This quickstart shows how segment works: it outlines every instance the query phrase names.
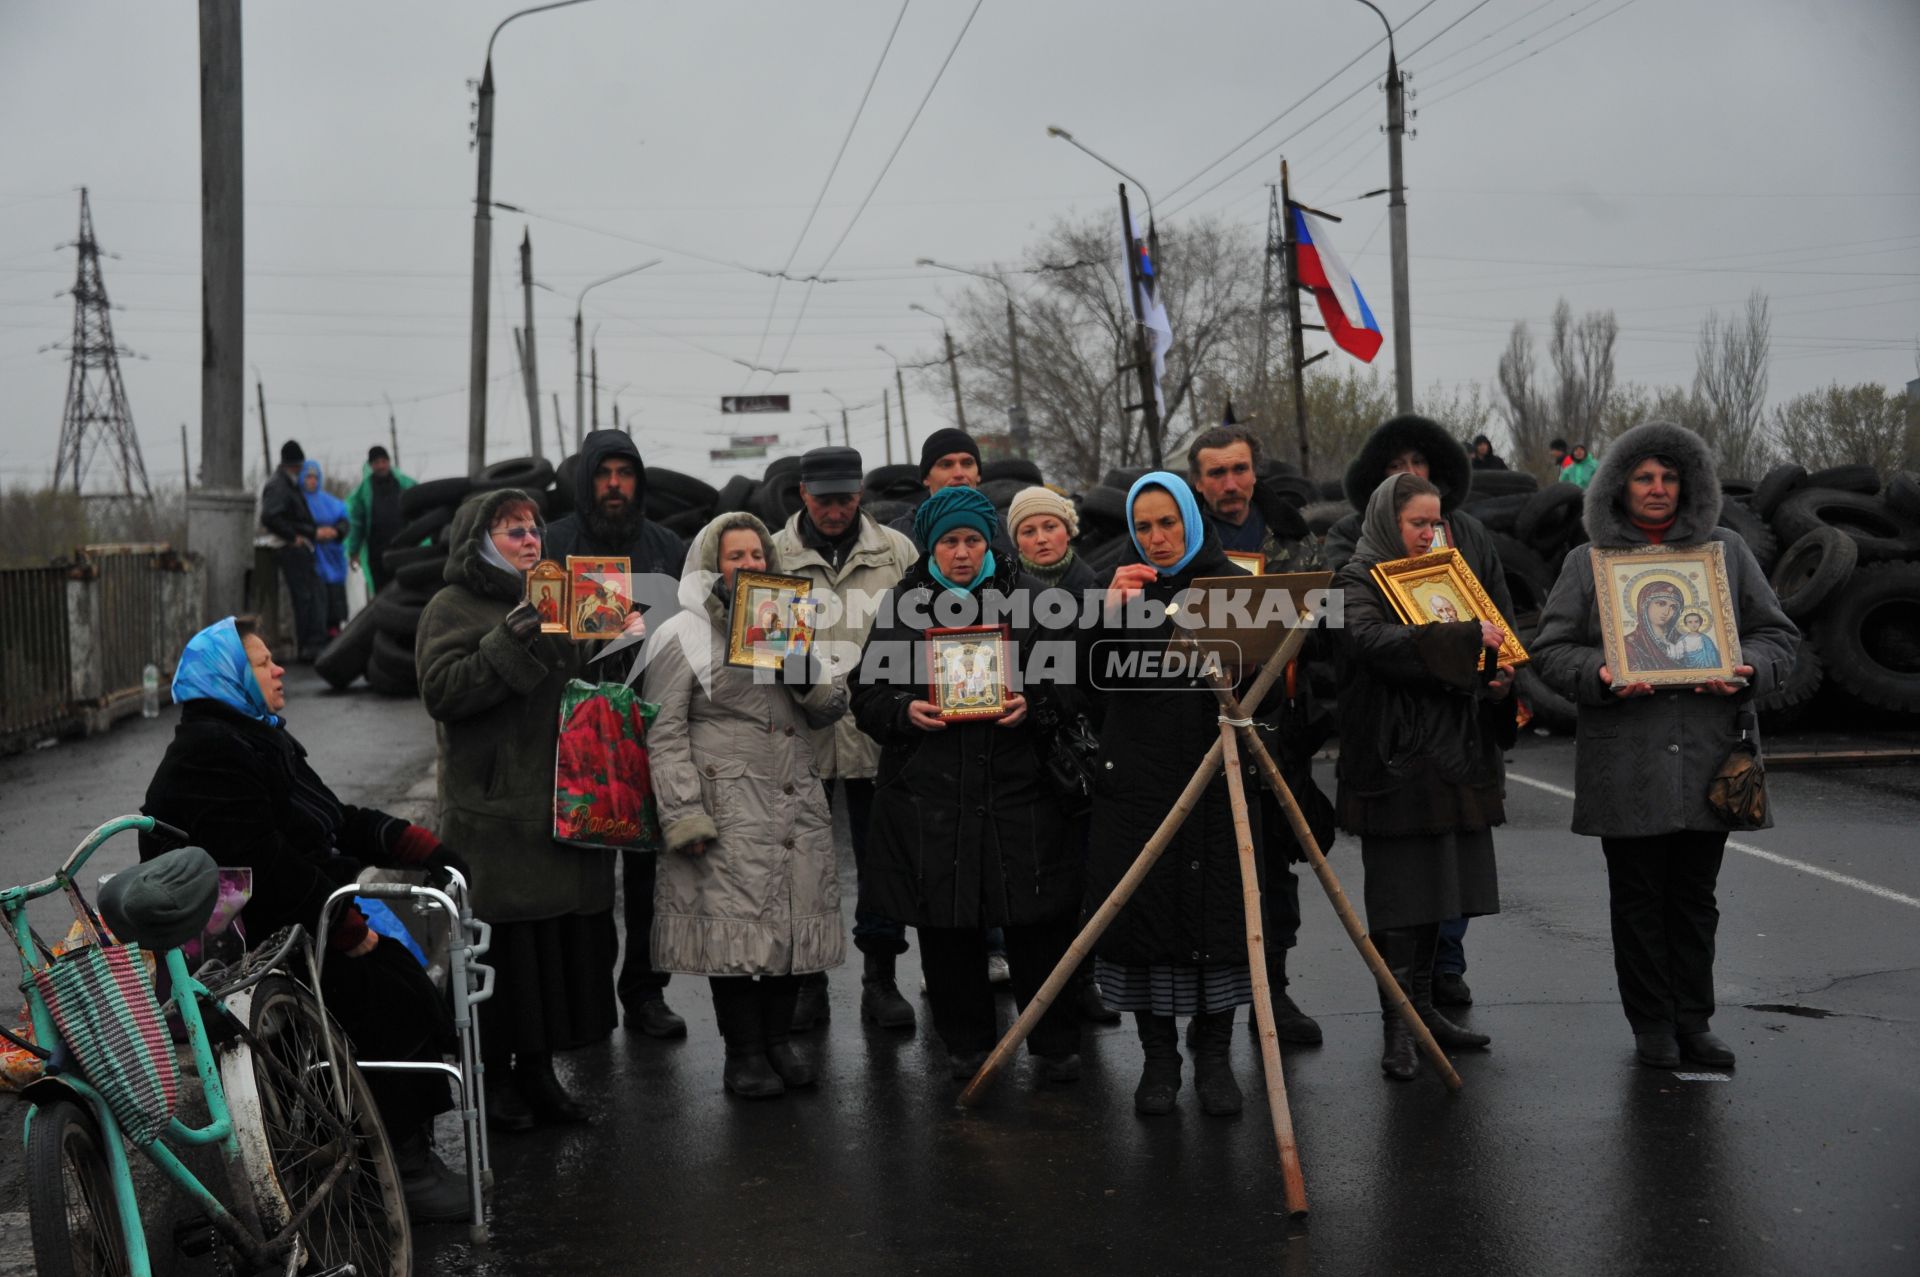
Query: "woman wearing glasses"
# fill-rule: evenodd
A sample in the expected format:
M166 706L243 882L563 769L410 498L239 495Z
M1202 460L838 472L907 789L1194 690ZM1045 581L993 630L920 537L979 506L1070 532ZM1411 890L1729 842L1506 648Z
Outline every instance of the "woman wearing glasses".
M612 973L618 944L613 919L613 856L608 852L559 846L552 840L552 798L560 692L581 667L577 648L565 636L542 636L538 611L525 600L525 573L541 559L545 528L535 503L521 490L487 491L463 504L451 527L445 587L423 609L415 641L421 700L438 725L440 829L454 846L473 846L473 909L495 928L488 962L498 971L495 994L483 1009L489 1122L499 1129L523 1131L539 1120L559 1124L585 1122L588 1111L565 1091L554 1073L552 1053L598 1041L617 1023ZM644 627L637 613L627 622L630 631Z

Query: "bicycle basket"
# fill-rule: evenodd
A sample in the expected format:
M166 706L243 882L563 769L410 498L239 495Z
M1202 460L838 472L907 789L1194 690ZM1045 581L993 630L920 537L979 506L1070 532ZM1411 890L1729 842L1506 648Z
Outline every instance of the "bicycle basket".
M165 1129L178 1103L178 1082L174 1051L138 946L102 942L57 955L31 975L62 1037L79 1063L81 1075L101 1094L127 1138L137 1145L147 1145Z

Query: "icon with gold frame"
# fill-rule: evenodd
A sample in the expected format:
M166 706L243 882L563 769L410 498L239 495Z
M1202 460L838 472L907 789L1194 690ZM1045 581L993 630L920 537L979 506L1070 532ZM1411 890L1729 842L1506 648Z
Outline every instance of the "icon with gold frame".
M813 638L812 606L809 597L813 581L803 577L739 570L735 580L726 664L739 667L779 669L787 656L809 650Z
M629 559L625 557L567 556L567 631L574 640L604 640L619 637L632 605L632 582Z
M568 576L565 568L551 560L540 560L527 574L526 602L534 606L540 617L540 633L566 635L568 628L566 600L568 596Z
M1695 545L1590 550L1602 646L1613 688L1641 682L1656 687L1684 687L1715 681L1744 686L1747 680L1733 672L1742 662L1736 615L1731 601L1722 543L1709 541Z
M935 628L926 631L929 698L939 718L950 721L997 719L1008 713L1008 669L1009 631L1006 625Z
M1264 553L1257 551L1226 551L1225 556L1229 561L1244 569L1247 573L1257 576L1264 575L1266 570L1266 559Z
M1498 663L1519 668L1531 659L1506 618L1502 617L1486 591L1456 550L1448 547L1419 556L1375 563L1371 573L1404 623L1411 625L1489 620L1507 635L1498 652Z

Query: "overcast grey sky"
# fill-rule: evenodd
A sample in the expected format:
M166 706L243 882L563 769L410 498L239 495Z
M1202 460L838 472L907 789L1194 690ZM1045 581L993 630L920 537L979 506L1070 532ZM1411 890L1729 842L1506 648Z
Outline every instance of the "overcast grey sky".
M615 390L651 461L706 472L705 452L744 420L719 416L719 395L772 389L795 395L794 415L743 419L800 447L821 437L812 411L875 401L893 368L876 341L907 357L932 355L940 330L907 303L939 308L963 279L912 266L922 255L968 265L1010 261L1058 215L1107 212L1114 187L1107 171L1043 130L1058 123L1148 182L1165 225L1213 212L1261 230L1280 151L1291 160L1297 197L1348 216L1336 241L1385 326L1391 314L1385 201L1344 202L1386 182L1381 47L1200 180L1181 185L1381 37L1378 18L1353 1L985 0L869 205L832 258L797 327L802 290L704 258L775 268L786 262L898 14L899 0L681 4L597 0L515 22L498 43L494 196L543 216L496 215L490 458L525 453L528 423L510 335L520 315L517 242L532 227L536 276L566 295L536 294L542 391L559 390L571 428L572 296L586 281L661 254L664 264L589 296L606 395ZM1624 379L1685 382L1700 318L1763 288L1774 302L1773 401L1833 381L1905 384L1920 328L1920 14L1917 0L1383 0L1416 91L1418 136L1407 143L1416 381L1489 381L1512 320L1546 321L1557 297L1618 313ZM489 31L514 3L249 4L245 10L248 361L264 376L274 444L296 435L310 454L351 469L385 430L384 393L396 401L405 468L423 476L464 466L472 191L471 102ZM72 251L79 185L89 185L119 341L146 357L123 364L134 418L155 481L178 482L180 422L199 446L197 25L193 3L0 0L0 475L12 483L50 474L68 377L65 355L38 349L69 335ZM975 7L972 0L910 0L840 168L792 266L813 272L841 237ZM909 393L916 440L949 415L939 398ZM880 460L878 406L854 413L854 444ZM720 356L753 359L785 354L793 376L753 376ZM258 429L249 411L248 475L258 474ZM1377 363L1391 376L1392 333Z

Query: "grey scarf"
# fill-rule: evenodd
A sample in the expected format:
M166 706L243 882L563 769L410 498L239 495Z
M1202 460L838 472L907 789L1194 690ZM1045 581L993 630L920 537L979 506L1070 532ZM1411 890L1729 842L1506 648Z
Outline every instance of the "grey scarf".
M1351 557L1355 560L1370 564L1407 557L1395 508L1395 496L1399 481L1406 476L1404 472L1387 476L1375 489L1369 499L1362 520L1362 532Z

